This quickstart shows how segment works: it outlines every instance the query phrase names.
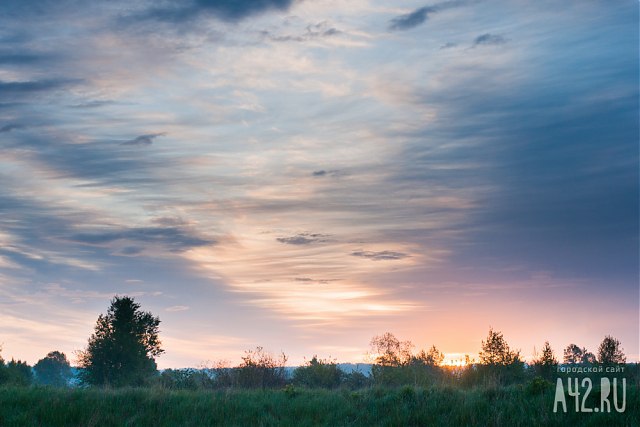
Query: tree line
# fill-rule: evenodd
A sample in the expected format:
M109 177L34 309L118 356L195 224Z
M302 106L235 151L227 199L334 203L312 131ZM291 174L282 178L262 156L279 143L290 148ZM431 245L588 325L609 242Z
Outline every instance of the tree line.
M260 347L246 351L239 366L232 367L222 362L197 369L169 369L158 372L155 359L163 353L159 336L160 319L149 312L144 312L134 298L115 296L107 312L99 316L86 348L78 353L77 382L82 386L154 386L173 389L270 388L294 385L311 388L331 388L344 387L354 389L375 385L390 386L410 385L455 384L464 386L485 385L504 385L527 382L534 387L548 387L559 363L548 341L544 343L541 351L531 363L524 363L519 350L512 349L501 332L490 329L486 339L482 341L477 363L467 355L464 365L457 367L443 366L444 354L434 346L425 351L413 352L414 345L409 341L401 341L389 332L375 337L370 341L371 369L369 376L356 370L346 373L334 359L320 359L315 355L303 365L292 370L286 368L287 356L283 353L275 356ZM0 384L27 386L33 383L52 386L67 386L73 376L69 361L64 353L53 350L31 368L26 362L12 360L6 363L0 355ZM565 364L625 364L626 360L620 341L607 334L594 354L575 344L570 344L564 349L563 360ZM631 372L637 379L638 363Z

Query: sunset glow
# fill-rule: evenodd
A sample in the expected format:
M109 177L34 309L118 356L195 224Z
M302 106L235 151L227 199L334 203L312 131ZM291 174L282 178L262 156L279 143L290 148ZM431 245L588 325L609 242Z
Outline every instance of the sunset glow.
M490 326L504 333L506 341L528 361L547 339L558 357L571 342L594 351L607 333L621 340L629 362L639 359L638 142L638 2L569 1L556 4L507 0L435 2L363 0L300 0L249 2L154 2L145 0L100 2L8 0L0 5L0 339L3 359L19 358L32 364L54 349L71 357L87 343L99 314L105 312L113 295L128 295L161 319L160 336L166 351L157 361L160 368L191 367L222 359L237 364L244 351L259 345L274 353L285 351L292 366L316 356L363 364L372 337L388 331L413 343L415 352L435 346L444 353L446 366L464 366L466 355L475 360Z

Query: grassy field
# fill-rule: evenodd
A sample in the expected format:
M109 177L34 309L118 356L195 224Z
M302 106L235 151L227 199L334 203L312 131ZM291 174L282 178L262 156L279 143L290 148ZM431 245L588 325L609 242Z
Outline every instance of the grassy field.
M369 389L357 391L339 390L309 390L289 388L281 390L175 391L156 389L120 389L114 390L92 389L12 388L0 388L0 426L199 426L208 425L243 426L259 425L306 426L324 425L329 426L411 426L574 426L640 426L638 388L633 386L628 389L627 406L625 413L575 413L571 407L568 413L553 413L553 390L547 390L543 393L534 393L520 386L493 389L425 388L406 387L395 389Z

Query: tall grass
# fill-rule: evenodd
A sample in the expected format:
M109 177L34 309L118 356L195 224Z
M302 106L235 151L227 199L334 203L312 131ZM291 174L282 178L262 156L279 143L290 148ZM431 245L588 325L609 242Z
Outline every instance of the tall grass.
M445 386L425 388L405 387L391 389L383 388L370 388L357 391L341 390L312 390L289 387L279 390L178 391L148 388L142 389L70 389L5 387L0 389L0 426L201 426L214 425L237 426L425 426L636 426L640 424L638 387L627 389L627 407L625 413L553 413L553 389L534 391L525 387L517 385L508 387L465 389Z

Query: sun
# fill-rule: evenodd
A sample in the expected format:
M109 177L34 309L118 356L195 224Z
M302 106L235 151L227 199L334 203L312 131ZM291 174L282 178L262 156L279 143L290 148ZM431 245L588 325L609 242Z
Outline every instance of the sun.
M445 353L445 357L442 363L443 366L454 367L461 367L465 366L469 363L468 360L468 355L461 353Z

